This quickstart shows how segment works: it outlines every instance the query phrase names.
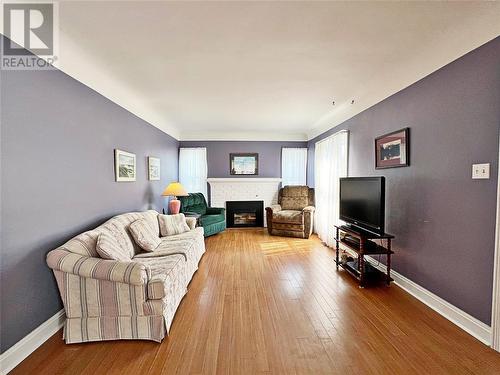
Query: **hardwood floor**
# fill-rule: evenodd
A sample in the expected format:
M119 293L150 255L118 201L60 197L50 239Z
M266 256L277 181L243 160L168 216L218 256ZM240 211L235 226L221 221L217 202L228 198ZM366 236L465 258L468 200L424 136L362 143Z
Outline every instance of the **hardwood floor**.
M343 271L336 272L333 262L334 252L322 245L316 237L306 240L270 236L262 229L229 230L207 239L207 251L174 320L170 335L160 344L144 341L107 342L64 345L60 331L13 370L13 374L293 374L500 374L500 355L478 341L394 285L359 289L353 279Z

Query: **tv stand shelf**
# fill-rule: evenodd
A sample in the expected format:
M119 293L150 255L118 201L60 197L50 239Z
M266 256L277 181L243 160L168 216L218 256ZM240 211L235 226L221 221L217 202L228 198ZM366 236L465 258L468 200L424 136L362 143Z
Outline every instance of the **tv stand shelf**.
M392 280L390 276L391 256L394 252L391 249L391 242L394 236L386 233L378 234L353 227L344 225L335 225L336 231L336 257L335 261L337 270L341 267L349 273L359 281L359 286L364 287L368 281L383 280L389 285ZM385 274L364 261L364 255L386 255L387 259L387 270ZM339 260L340 243L357 254L357 260L353 262L348 262L344 263ZM372 240L385 240L386 245L380 245Z

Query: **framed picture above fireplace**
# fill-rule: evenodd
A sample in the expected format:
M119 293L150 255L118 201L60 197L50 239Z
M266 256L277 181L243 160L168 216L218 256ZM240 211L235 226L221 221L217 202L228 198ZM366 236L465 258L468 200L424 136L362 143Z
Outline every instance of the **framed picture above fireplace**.
M258 175L258 153L230 153L230 175Z

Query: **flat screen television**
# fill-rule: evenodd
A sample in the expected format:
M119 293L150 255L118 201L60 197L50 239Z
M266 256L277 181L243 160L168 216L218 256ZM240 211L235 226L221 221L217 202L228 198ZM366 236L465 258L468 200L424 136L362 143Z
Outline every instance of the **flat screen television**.
M373 232L380 233L384 233L385 211L385 177L349 177L340 179L340 219L359 228Z

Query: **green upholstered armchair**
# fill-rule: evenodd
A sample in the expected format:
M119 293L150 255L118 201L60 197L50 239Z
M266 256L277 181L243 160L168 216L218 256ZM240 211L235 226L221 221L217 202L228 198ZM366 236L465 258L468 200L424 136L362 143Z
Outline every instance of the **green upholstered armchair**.
M220 208L208 207L207 203L203 194L201 193L189 193L189 196L179 197L178 198L181 202L180 212L187 216L194 216L198 218L198 224L204 228L204 233L205 237L218 233L226 229L225 208Z

